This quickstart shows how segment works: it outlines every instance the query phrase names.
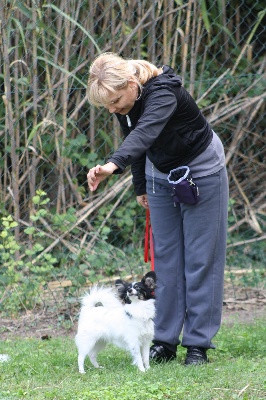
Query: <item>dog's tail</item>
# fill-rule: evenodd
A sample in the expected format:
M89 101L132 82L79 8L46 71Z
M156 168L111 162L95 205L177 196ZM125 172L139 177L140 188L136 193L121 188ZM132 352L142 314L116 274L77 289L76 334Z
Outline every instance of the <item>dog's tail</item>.
M117 294L112 288L93 286L91 290L81 298L81 304L83 307L90 308L99 307L101 306L110 308L113 307L122 307L121 301L118 298Z

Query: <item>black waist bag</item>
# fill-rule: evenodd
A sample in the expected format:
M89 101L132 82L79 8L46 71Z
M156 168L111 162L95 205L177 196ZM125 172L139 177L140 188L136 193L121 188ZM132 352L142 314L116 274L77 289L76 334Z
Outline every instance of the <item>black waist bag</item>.
M190 170L188 166L184 166L171 170L167 178L169 183L173 185L173 194L172 194L174 202L175 203L196 204L199 199L199 191L198 187L195 182L193 182L192 176Z

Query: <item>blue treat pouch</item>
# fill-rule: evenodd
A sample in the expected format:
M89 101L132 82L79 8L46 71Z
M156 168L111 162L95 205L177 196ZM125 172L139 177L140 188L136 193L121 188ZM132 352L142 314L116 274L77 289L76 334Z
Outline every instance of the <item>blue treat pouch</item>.
M173 192L172 196L173 196L174 203L196 204L199 199L199 191L198 187L195 182L193 182L192 176L190 170L188 166L184 166L171 170L167 178L169 183L173 185Z

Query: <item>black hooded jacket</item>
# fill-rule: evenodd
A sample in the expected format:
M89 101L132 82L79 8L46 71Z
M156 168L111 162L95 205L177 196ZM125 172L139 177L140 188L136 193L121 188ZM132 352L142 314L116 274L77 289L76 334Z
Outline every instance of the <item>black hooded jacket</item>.
M128 115L131 122L131 127L128 126L127 117L120 114L116 114L125 138L120 148L107 160L116 164L120 168L114 173L122 173L127 166L131 164L134 188L137 195L146 194L145 165L146 155L158 170L168 174L170 170L189 163L206 149L212 140L213 134L210 126L191 96L182 86L181 78L174 73L173 69L164 65L162 74L147 81L143 86L141 98L137 100Z

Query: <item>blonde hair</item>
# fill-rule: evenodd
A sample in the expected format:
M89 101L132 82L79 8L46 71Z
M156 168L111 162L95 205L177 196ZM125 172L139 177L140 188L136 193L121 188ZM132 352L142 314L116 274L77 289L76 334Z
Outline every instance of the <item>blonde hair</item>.
M87 94L88 101L95 106L103 106L108 100L108 95L112 92L114 93L119 90L127 87L129 80L137 83L141 90L143 85L151 78L157 76L161 73L161 70L149 62L144 60L138 60L124 59L115 53L107 52L109 53L104 53L97 57L91 65L89 71Z

